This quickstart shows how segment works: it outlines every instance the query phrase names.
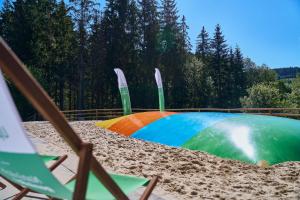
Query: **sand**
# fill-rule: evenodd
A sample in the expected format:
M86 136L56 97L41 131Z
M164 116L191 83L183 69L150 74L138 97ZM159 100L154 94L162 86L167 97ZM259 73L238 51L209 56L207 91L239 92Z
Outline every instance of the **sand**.
M170 147L129 138L123 137L115 133L100 128L95 126L95 121L87 121L83 122L71 122L72 126L84 141L94 143L94 155L106 169L112 172L146 177L150 178L155 175L160 177L160 181L157 188L165 199L267 199L300 199L300 162L288 162L272 166L268 168L263 168L253 165L246 164L241 162L219 158L202 152ZM27 122L23 124L30 135L38 137L47 142L54 147L59 147L61 154L71 152L71 150L51 125L46 122Z

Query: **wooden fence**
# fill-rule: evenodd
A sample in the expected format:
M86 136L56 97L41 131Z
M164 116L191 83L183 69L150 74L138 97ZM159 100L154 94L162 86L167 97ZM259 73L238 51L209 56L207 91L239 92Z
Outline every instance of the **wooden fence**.
M300 119L300 108L236 108L232 109L212 108L185 108L183 109L166 109L166 111L177 112L217 112L240 113L250 113L262 115L268 115L286 117L292 118L296 118ZM68 120L74 121L75 120L103 120L110 119L122 116L123 112L121 108L114 109L99 109L77 110L73 110L61 111L64 113ZM158 109L152 109L132 108L133 113L152 111L158 111Z

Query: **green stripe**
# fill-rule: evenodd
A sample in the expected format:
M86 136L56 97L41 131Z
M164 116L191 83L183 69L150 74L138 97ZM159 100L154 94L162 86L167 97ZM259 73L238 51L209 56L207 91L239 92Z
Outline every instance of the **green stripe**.
M119 89L120 91L122 103L124 116L125 115L127 115L132 114L131 103L129 93L129 91L127 87L122 88Z
M158 88L159 102L159 108L162 113L165 109L165 105L164 94L163 88Z
M218 123L204 130L192 138L182 146L183 147L194 150L204 151L221 157L244 161L250 163L256 163L261 160L265 160L272 164L288 161L300 161L300 121L291 119L277 117L250 115L242 115L241 117L228 119Z
M30 189L39 193L47 195L58 198L67 199L72 199L72 193L61 184L49 171L44 164L42 160L39 155L35 154L24 154L8 153L0 152L0 175L8 179L17 184Z
M55 156L45 155L39 155L40 157L43 161L45 163L50 162L48 161L58 160L59 156Z
M117 184L125 194L129 194L137 189L137 188L142 186L149 182L147 179L133 176L118 175L114 174L109 174L112 178ZM87 197L88 200L99 200L97 199L106 200L111 200L115 199L112 195L99 181L93 174L94 173L90 173L88 184ZM75 185L76 181L74 181L76 180L72 181L66 185L70 190L74 190Z

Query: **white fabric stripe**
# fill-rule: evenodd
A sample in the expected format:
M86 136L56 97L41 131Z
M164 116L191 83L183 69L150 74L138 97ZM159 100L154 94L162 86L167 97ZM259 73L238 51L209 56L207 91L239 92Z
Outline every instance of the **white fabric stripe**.
M163 88L161 76L161 74L158 68L155 68L155 77L158 88Z
M126 79L122 70L118 68L115 68L114 70L118 77L118 87L121 88L128 87L127 84Z
M36 153L34 148L30 141L27 137L25 132L21 124L21 119L15 106L12 98L3 77L1 70L0 71L0 151L4 152L19 153Z

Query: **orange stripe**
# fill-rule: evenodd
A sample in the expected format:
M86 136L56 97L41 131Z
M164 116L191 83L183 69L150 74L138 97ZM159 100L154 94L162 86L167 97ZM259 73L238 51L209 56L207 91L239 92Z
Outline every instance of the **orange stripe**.
M97 122L96 121L96 126L107 129L114 124L120 120L126 117L127 116L123 116L121 117L120 117L108 120Z
M139 113L130 115L116 122L116 123L109 127L109 130L116 132L122 135L129 136L141 128L142 128L150 123L163 117L165 117L176 113L172 112L142 112L144 113Z

